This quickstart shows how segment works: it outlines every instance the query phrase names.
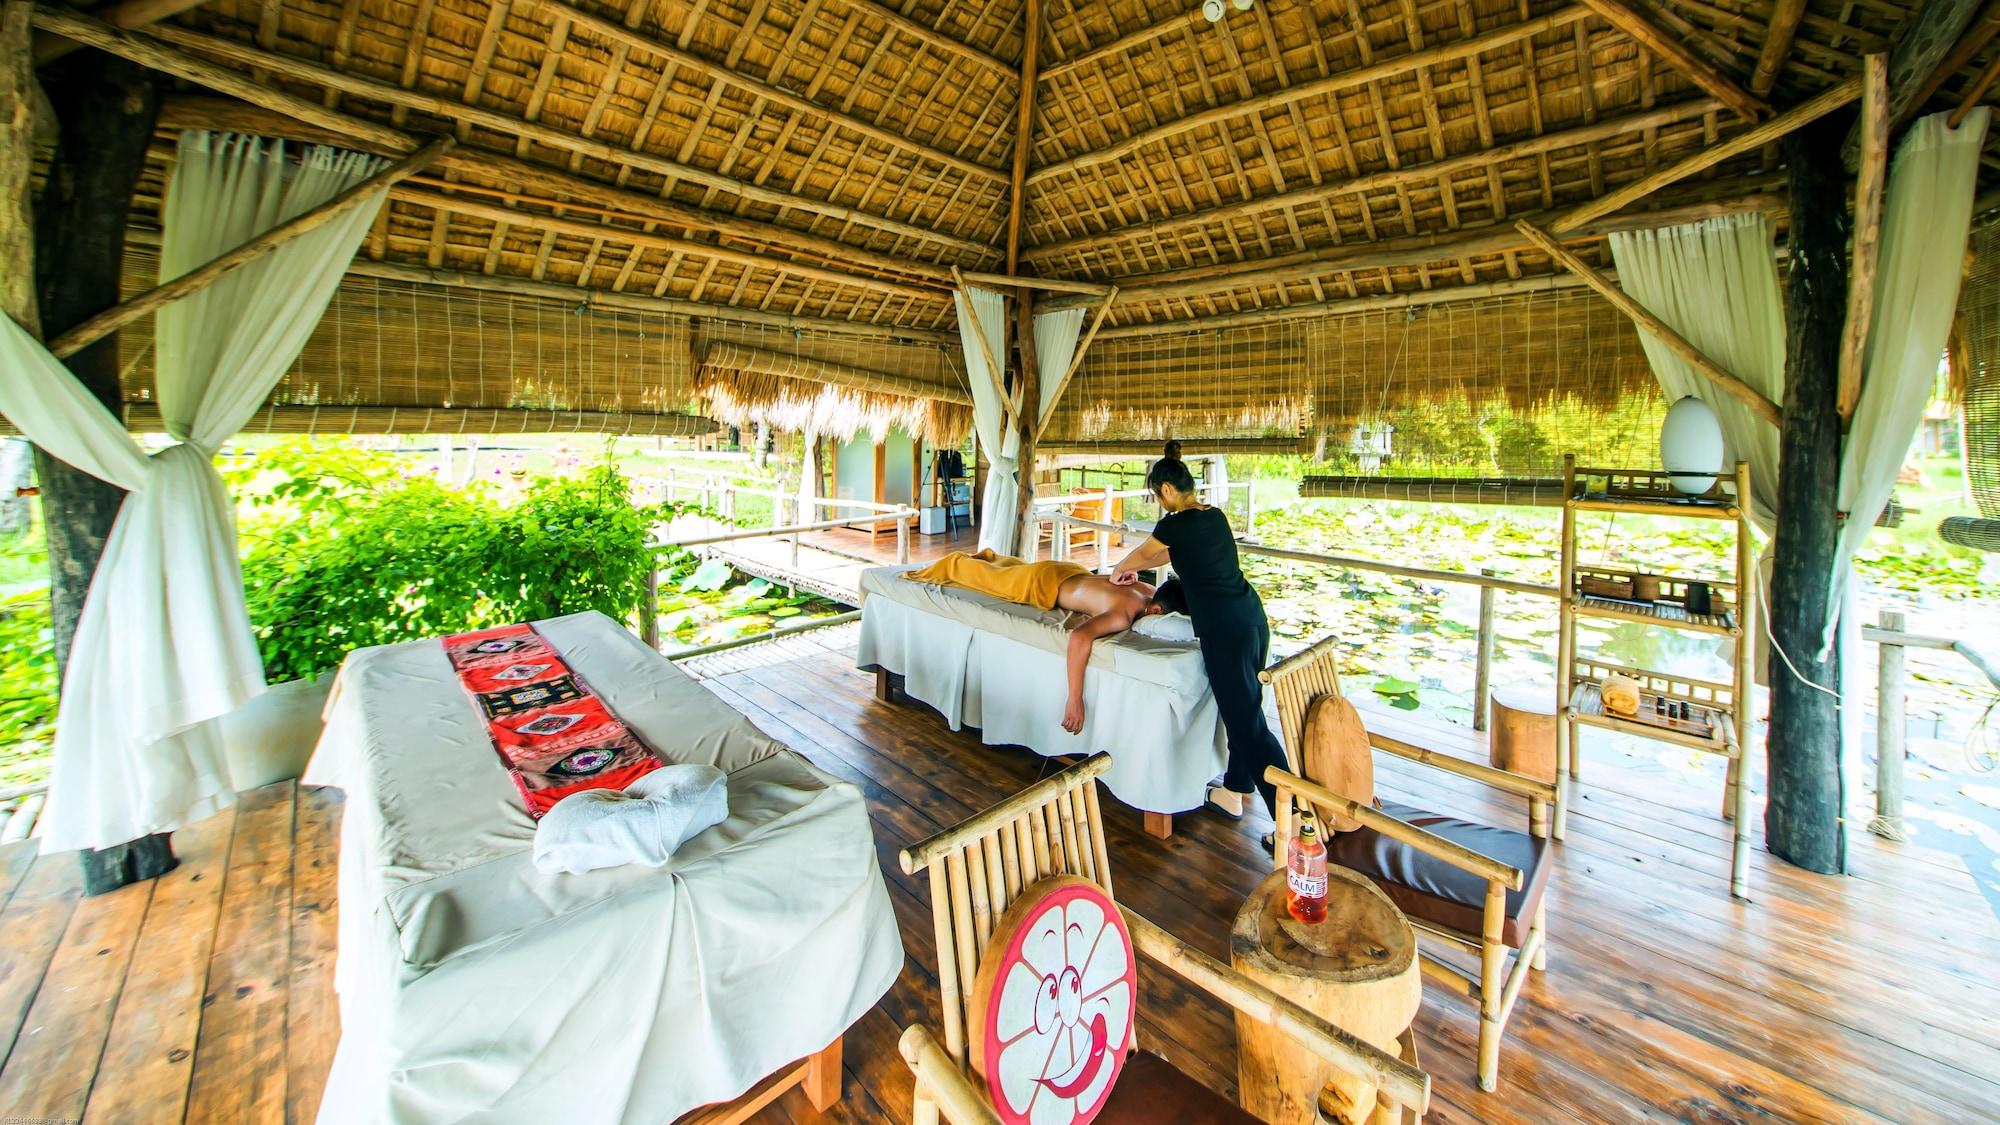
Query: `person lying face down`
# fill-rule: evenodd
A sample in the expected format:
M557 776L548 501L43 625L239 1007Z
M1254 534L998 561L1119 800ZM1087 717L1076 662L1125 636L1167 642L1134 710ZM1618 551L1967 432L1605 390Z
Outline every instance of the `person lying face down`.
M1044 610L1060 609L1088 616L1070 632L1067 651L1067 698L1061 726L1071 734L1080 733L1084 719L1083 689L1084 674L1095 639L1128 630L1139 618L1170 611L1155 594L1155 587L1143 583L1117 584L1077 564L1060 561L1026 562L985 549L975 554L952 552L926 567L903 574L909 580L959 587Z

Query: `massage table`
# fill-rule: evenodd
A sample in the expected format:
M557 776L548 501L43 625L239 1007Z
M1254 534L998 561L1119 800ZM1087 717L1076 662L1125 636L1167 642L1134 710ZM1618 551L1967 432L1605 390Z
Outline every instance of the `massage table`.
M1096 641L1085 679L1085 726L1076 736L1061 729L1067 683L1068 612L1041 610L961 588L905 580L913 565L864 569L859 581L863 617L857 660L860 669L876 672L878 697L891 701L899 680L902 692L938 710L952 730L977 727L985 745L1019 745L1049 758L1110 752L1114 764L1101 778L1115 797L1144 813L1146 831L1159 837L1171 835L1172 815L1203 805L1208 783L1224 771L1227 744L1196 642L1156 639L1132 630Z
M639 737L672 761L712 764L727 774L729 818L685 843L664 868L628 865L577 875L541 875L530 861L535 825L436 639L357 650L341 666L326 708L327 723L302 782L346 790L340 849L337 987L343 1032L317 1118L324 1125L382 1122L669 1122L700 1107L748 1096L769 1099L791 1081L803 1081L816 1102L838 1097L840 1035L888 990L904 958L860 792L769 738L610 618L587 612L534 623L565 661Z

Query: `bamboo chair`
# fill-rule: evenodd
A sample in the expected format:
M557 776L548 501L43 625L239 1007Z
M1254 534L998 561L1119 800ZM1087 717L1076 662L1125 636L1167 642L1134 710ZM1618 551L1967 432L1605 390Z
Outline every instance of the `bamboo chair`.
M1420 808L1388 802L1366 804L1274 766L1264 778L1278 788L1275 865L1285 868L1295 799L1316 807L1323 817L1345 816L1362 827L1328 836L1329 861L1355 870L1373 880L1405 913L1419 934L1480 955L1477 975L1420 950L1425 974L1480 1004L1477 1079L1483 1091L1496 1089L1500 1040L1530 971L1546 969L1546 884L1550 865L1545 823L1536 813L1555 798L1555 785L1417 747L1371 747L1529 799L1529 833L1434 814ZM1334 638L1329 637L1259 674L1276 696L1282 734L1293 763L1302 761L1304 728L1312 703L1323 694L1339 695Z
M1109 897L1113 888L1095 780L1111 763L1102 753L1039 782L950 829L900 852L905 873L929 872L942 1003L943 1045L922 1025L911 1025L901 1036L901 1051L916 1077L913 1122L934 1125L941 1118L956 1125L979 1125L999 1121L980 1081L969 1073L968 1021L979 1017L972 1009L972 986L995 923L1015 898L1045 878L1068 874L1095 881ZM1274 1026L1330 1064L1373 1077L1385 1102L1401 1108L1405 1120L1415 1120L1428 1106L1431 1080L1418 1068L1358 1039L1194 948L1120 905L1136 951L1245 1016ZM1180 1121L1256 1121L1155 1055L1137 1050L1135 1021L1126 1070L1098 1122L1167 1120L1167 1106Z

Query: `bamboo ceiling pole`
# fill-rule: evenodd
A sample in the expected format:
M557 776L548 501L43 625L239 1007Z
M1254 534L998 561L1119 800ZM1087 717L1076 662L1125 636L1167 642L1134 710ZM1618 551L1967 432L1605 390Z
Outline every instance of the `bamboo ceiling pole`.
M662 41L646 33L557 0L531 0L594 38L615 42L663 60L677 68L741 90L757 98L826 120L830 125L934 162L963 175L979 179L997 187L1007 181L1003 173L831 107L823 106L799 94L750 77Z
M1118 287L1114 285L1097 310L1088 329L1079 343L1070 361L1049 398L1048 407L1041 412L1038 424L1038 436L1046 429L1062 396L1080 367L1088 350L1095 339L1119 293Z
M1749 84L1749 92L1760 97L1769 95L1788 55L1805 12L1806 0L1777 0L1768 25L1766 35Z
M533 164L509 155L461 146L439 158L436 168L480 179L495 180L644 219L712 233L788 253L807 253L883 272L943 283L951 282L950 271L941 265L896 257L805 232L723 212L706 211L662 197L604 184L564 170ZM382 150L345 132L312 127L270 110L223 97L204 95L174 95L163 99L160 122L164 129L203 128L334 144L374 151Z
M133 29L151 25L202 5L207 0L115 0L92 10L94 17L120 29ZM36 67L44 66L77 50L80 44L70 39L43 31L36 36L34 44L34 61Z
M1144 147L1198 129L1220 125L1232 119L1262 113L1306 100L1357 88L1425 68L1470 58L1591 16L1592 8L1580 3L1481 35L1400 55L1323 78L1188 114L1108 145L1035 170L1031 183L1127 157ZM1166 21L1177 27L1189 21L1184 15Z
M1025 38L1021 74L1021 96L1019 100L1012 169L1007 238L1006 274L1017 275L1024 211L1024 196L1033 141L1033 115L1040 21L1039 0L1027 0Z
M1038 75L1038 82L1048 82L1072 71L1115 56L1152 41L1178 32L1185 26L1194 25L1203 18L1198 7L1185 11L1176 13L1146 27L1129 32L1112 41L1091 49L1073 58L1052 64Z
M36 12L37 26L45 26L162 71L325 128L347 131L379 143L395 144L401 133L325 107L318 101L292 97L251 82L246 75L217 66L184 51L162 46L160 42L193 48L216 57L336 91L493 130L588 158L681 180L751 201L902 235L919 242L984 256L994 248L937 230L770 188L648 152L620 146L487 109L263 50L250 45L172 25L158 25L139 35L118 32L86 17L43 9Z
M1653 336L1698 371L1774 426L1781 423L1780 411L1770 400L1697 349L1674 329L1641 305L1593 267L1561 246L1553 236L1531 223L1521 220L1516 227L1557 263L1577 276L1632 320L1642 330Z
M987 273L972 271L962 271L966 280L994 286L1037 289L1057 292L1101 296L1114 290L1115 286L1103 283L1066 279Z
M1582 0L1598 15L1684 75L1706 92L1721 101L1747 120L1755 120L1770 113L1768 104L1741 87L1732 77L1691 50L1686 44L1656 27L1643 15L1621 0Z
M1852 269L1840 349L1837 409L1844 429L1852 418L1862 389L1865 352L1872 323L1881 237L1883 199L1889 148L1888 89L1888 59L1886 53L1874 53L1864 58L1860 161L1855 198Z
M259 259L280 246L321 227L370 202L373 195L426 168L456 143L452 137L440 137L415 153L352 186L321 205L279 225L196 268L92 317L50 342L51 353L64 359L134 320L204 288L237 269Z
M1957 107L1951 114L1947 121L1949 127L1956 129L1970 112L1984 97L1996 78L2000 76L2000 57L1997 57L1982 70Z
M5 0L0 3L0 315L8 316L32 336L41 337L34 263L34 224L30 206L30 183L36 148L34 141L34 72L31 54L32 0Z
M984 332L984 324L977 321L976 312L972 305L969 286L957 266L952 266L952 272L959 289L965 296L966 309L975 314L975 320L973 336L977 339L982 357L985 361L990 381L1005 412L1007 425L1018 425L1019 411L1014 401L1006 390L1002 369Z
M1160 237L1267 212L1419 183L1433 182L1520 158L1564 150L1697 118L1721 108L1721 103L1706 97L1646 110L1422 164L1413 163L1336 182L1330 182L1118 228L1106 232L1035 246L1024 254L1025 260L1040 261L1066 253L1099 249L1141 235Z
M1917 6L1899 28L1890 56L1889 89L1889 116L1892 123L1920 109L1915 96L1926 88L1928 79L1961 41L1980 9L1985 8L1985 0L1928 0ZM1859 169L1859 122L1848 130L1839 154L1849 173Z
M580 296L593 307L624 310L651 315L681 317L691 322L714 321L816 331L885 340L916 342L942 347L956 345L958 335L933 329L891 327L860 322L716 305L637 293L579 289L576 285L503 275L487 275L357 258L349 265L348 276L377 278L411 284L516 295L555 301L574 307Z
M1899 114L1890 122L1891 135L1898 133L1918 114L1948 79L1956 75L2000 33L2000 0L1988 0L1986 6L1967 29L1951 52L1935 67Z
M470 217L591 238L700 256L843 286L927 301L942 300L945 290L917 287L788 260L770 258L712 243L699 242L643 230L525 211L474 199L418 188L400 187L394 193L397 199Z
M399 155L419 146L415 139L398 130L328 109L318 101L292 95L250 76L168 46L149 35L124 31L86 15L69 10L37 7L33 18L36 27L201 86L232 95L312 125L348 133ZM157 28L162 33L175 29Z
M1859 98L1863 81L1855 76L1776 116L1677 163L1584 204L1548 225L1551 233L1565 234L1599 217L1612 213L1655 191L1740 154L1762 146Z

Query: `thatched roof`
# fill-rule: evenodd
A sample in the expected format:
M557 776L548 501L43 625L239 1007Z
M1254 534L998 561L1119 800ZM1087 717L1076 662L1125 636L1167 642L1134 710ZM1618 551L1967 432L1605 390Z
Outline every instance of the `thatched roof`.
M1211 27L1188 0L1049 0L1031 53L1025 0L682 0L611 5L598 0L216 0L132 31L44 8L37 26L123 53L178 78L160 127L217 126L403 154L438 134L461 142L429 172L399 185L356 271L526 297L574 291L640 316L651 310L692 330L709 319L833 332L847 328L950 349L952 271L1004 271L1012 201L1021 199L1020 273L1121 287L1100 347L1135 371L1148 335L1307 315L1323 321L1383 305L1516 294L1559 272L1511 224L1522 217L1544 221L1725 143L1764 117L1852 81L1863 53L1894 47L1918 9L1893 0L1682 0L1528 3L1523 0L1263 0ZM1751 207L1783 211L1773 147L1757 146L1564 234L1571 249L1603 265L1606 226ZM1943 40L1958 48L1920 83L1931 106L1956 105L2000 51L1992 6ZM1320 374L1286 371L1269 384L1239 384L1254 416L1218 412L1217 425L1262 427L1341 400ZM1012 181L1023 71L1035 62L1022 187ZM165 146L133 212L137 228L155 226ZM1102 381L1123 363L1093 358L1076 386ZM1511 372L1487 391L1511 396L1526 376ZM1629 355L1604 360L1612 395ZM686 367L654 397L689 390ZM1171 364L1176 343L1159 342L1155 361ZM1972 10L1965 0L1939 0L1928 9ZM1313 383L1290 400L1279 383ZM1049 304L1097 300L1068 292Z

